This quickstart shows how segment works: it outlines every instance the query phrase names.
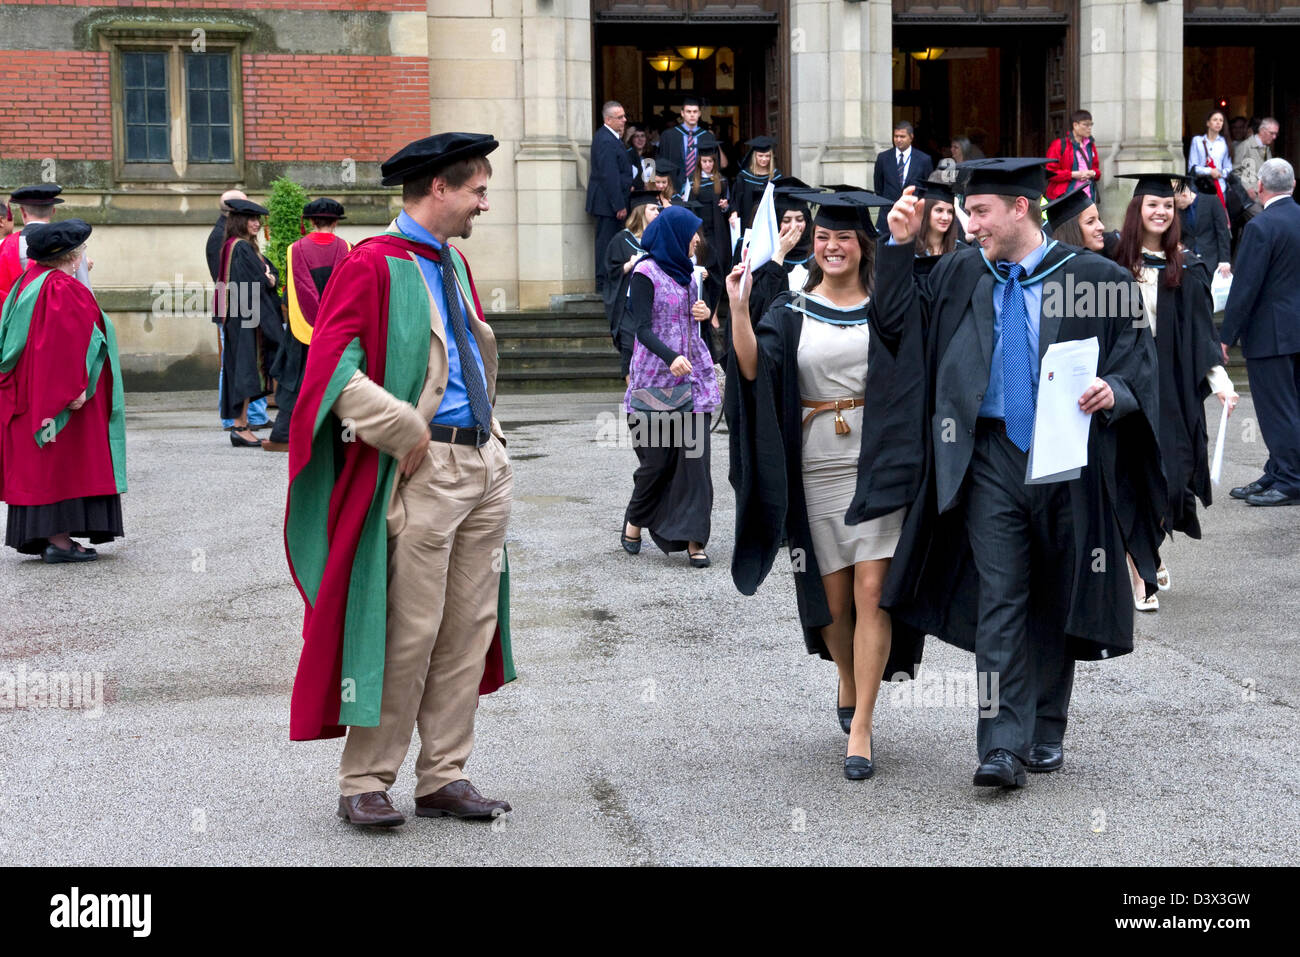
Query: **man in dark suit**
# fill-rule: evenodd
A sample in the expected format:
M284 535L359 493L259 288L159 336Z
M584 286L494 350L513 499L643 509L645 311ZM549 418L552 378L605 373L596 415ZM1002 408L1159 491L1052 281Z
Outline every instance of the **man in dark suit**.
M900 197L907 186L923 183L933 171L933 163L928 155L913 148L914 128L910 122L900 120L893 129L894 148L883 151L877 155L874 168L874 193L892 202ZM889 207L883 207L878 215L877 229L883 233L887 228L886 223Z
M1211 270L1217 269L1226 276L1231 274L1230 257L1231 234L1229 224L1223 207L1214 196L1198 193L1190 181L1185 181L1176 196L1176 203L1179 213L1183 245L1209 266Z
M1133 650L1132 594L1124 554L1129 553L1153 592L1165 485L1155 438L1155 342L1136 321L1141 301L1110 311L1063 306L1062 290L1131 283L1127 271L1099 256L1044 239L1038 206L1045 186L1044 158L1004 158L972 161L964 200L977 245L946 255L920 283L912 277L913 244L922 227L924 205L909 188L889 212L890 241L877 246L873 332L883 347L896 354L904 328L926 329L927 405L922 423L930 449L920 492L907 517L883 587L880 605L908 625L975 653L981 705L977 727L977 786L1022 787L1026 773L1060 769L1075 662L1123 655ZM1095 376L1077 399L1077 408L1090 416L1086 466L1029 485L1027 471L1043 359L1052 344L1092 338L1100 349ZM1052 379L1055 366L1048 364L1041 376Z
M1235 274L1220 335L1225 363L1228 347L1240 338L1259 426L1269 452L1264 475L1248 485L1231 490L1232 496L1260 506L1300 504L1300 208L1292 197L1296 185L1294 169L1286 160L1274 157L1260 166L1258 188L1263 210L1245 225L1238 250Z
M608 101L603 106L604 125L595 132L591 147L586 204L586 211L596 218L594 272L597 292L602 293L605 280L603 264L608 243L619 231L626 216L630 192L635 174L621 137L626 124L626 114L622 105L615 101Z

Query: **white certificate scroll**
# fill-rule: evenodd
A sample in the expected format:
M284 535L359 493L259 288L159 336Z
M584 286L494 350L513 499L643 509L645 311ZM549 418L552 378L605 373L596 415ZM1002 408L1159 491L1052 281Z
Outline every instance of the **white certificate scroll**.
M1050 344L1043 357L1038 385L1034 431L1028 461L1026 484L1034 484L1067 481L1078 477L1082 468L1088 464L1088 440L1092 416L1079 408L1078 400L1096 377L1099 359L1099 340L1095 337L1081 340L1072 340Z

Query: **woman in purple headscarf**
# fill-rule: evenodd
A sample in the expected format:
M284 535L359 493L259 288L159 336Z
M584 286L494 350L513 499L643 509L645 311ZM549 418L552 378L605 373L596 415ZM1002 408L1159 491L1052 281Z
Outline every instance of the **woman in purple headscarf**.
M647 254L634 266L625 316L636 334L625 404L632 440L639 462L620 544L630 555L639 553L643 527L665 554L686 549L691 566L706 567L710 561L704 550L709 536L712 499L709 417L722 403L713 363L699 327L711 314L702 297L701 272L691 259L702 220L682 206L666 207L642 234L642 246Z

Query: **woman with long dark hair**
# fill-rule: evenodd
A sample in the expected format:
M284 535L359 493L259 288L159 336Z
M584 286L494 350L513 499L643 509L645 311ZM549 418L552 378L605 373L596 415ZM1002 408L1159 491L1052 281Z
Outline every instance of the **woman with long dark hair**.
M1130 271L1142 290L1143 318L1155 338L1158 370L1159 445L1168 491L1168 509L1163 522L1167 536L1178 530L1197 540L1202 536L1194 502L1198 497L1207 508L1211 499L1204 401L1212 391L1231 410L1239 399L1223 365L1213 324L1209 269L1204 262L1181 254L1180 227L1174 201L1175 184L1183 178L1169 173L1121 174L1138 182L1128 207L1113 260ZM1140 611L1153 611L1159 608L1157 596L1147 597L1145 586L1130 563L1135 606ZM1170 587L1169 572L1163 561L1157 570L1157 586L1164 591Z
M963 230L956 213L956 199L952 186L945 182L926 181L922 226L915 243L914 275L923 278L927 276L941 257L955 251L959 245L966 245L960 240Z
M664 209L644 231L641 244L647 254L633 267L625 322L630 322L636 338L625 405L638 462L620 541L627 553L638 554L644 528L665 554L685 550L692 567L707 567L711 562L704 550L709 537L713 497L709 418L721 401L713 362L699 326L709 318L691 258L701 220L687 209L675 206Z
M633 267L646 251L639 244L644 231L660 211L656 193L651 190L632 191L629 201L629 210L624 223L624 229L611 238L606 250L606 279L603 295L612 338L620 353L622 374L625 378L629 376L635 332L624 321Z
M919 488L923 450L924 377L915 373L924 364L920 329L909 330L894 357L872 336L874 241L871 208L888 202L862 191L808 195L819 207L812 221L813 256L803 290L779 294L755 324L745 295L746 263L739 264L726 280L732 311L733 358L728 367L727 411L731 433L731 477L737 501L733 578L740 592L752 595L767 574L782 542L788 543L807 651L835 661L839 677L836 705L840 727L849 735L843 774L856 781L873 775L872 724L881 679L914 670L923 637L891 619L879 606L881 587L907 511Z
M1067 193L1045 206L1048 225L1052 238L1062 243L1105 255L1112 259L1119 240L1119 231L1106 232L1095 202L1085 191L1077 190Z
M1226 214L1227 206L1224 184L1232 168L1231 152L1227 138L1222 134L1226 120L1223 111L1214 107L1206 114L1204 134L1193 138L1189 149L1188 168L1193 175L1211 181Z
M222 364L224 385L221 395L221 417L235 420L229 437L234 447L261 447L261 441L249 430L247 414L249 401L271 393L271 366L285 334L278 295L278 271L261 253L257 237L268 209L247 200L229 200L225 240L221 253L214 307L214 321L222 326Z

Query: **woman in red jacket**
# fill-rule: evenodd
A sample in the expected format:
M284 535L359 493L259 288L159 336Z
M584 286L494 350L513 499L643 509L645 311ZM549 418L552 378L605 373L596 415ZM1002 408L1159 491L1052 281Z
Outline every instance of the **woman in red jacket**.
M1083 189L1094 202L1099 198L1097 187L1100 175L1100 164L1097 146L1092 136L1093 119L1089 111L1077 110L1071 116L1072 136L1056 139L1048 149L1048 158L1053 161L1047 168L1048 178L1046 197L1050 201L1076 189Z

